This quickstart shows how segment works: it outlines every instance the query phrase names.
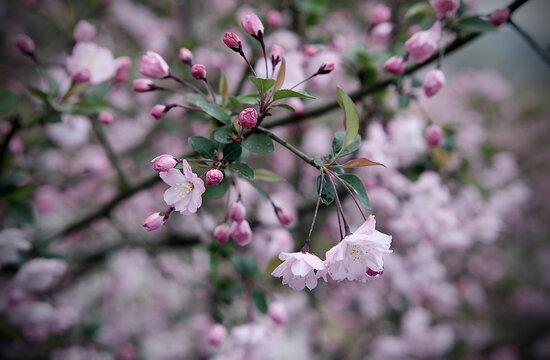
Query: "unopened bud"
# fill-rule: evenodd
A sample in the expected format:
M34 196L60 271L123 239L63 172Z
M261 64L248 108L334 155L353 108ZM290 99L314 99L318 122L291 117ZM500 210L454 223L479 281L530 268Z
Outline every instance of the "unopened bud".
M166 111L167 107L165 105L161 104L158 104L154 106L151 112L151 115L157 120L163 116Z
M429 146L434 147L438 147L443 145L444 143L444 133L440 126L439 126L435 124L431 124L425 129L424 136L426 141Z
M268 310L268 315L273 322L279 325L286 323L287 319L287 314L286 309L282 303L276 302L274 302L269 305Z
M231 230L228 225L224 223L224 224L219 225L214 229L213 236L218 242L223 243L227 242L228 241L231 234Z
M176 159L172 155L168 154L163 154L154 158L151 162L153 165L153 169L160 172L163 171L167 171L173 168L178 163Z
M155 90L156 88L155 84L150 80L148 79L141 78L133 81L133 85L132 87L134 92L146 92Z
M246 246L251 242L252 238L252 231L249 224L246 220L239 222L234 222L231 227L231 236L236 243L240 246Z
M165 220L163 215L162 215L158 212L157 212L148 216L144 221L142 225L144 227L148 230L146 231L152 231L157 229L164 225Z
M112 114L106 111L101 111L98 116L98 120L102 123L108 125L112 124L114 120Z
M191 51L189 49L185 48L180 48L179 52L179 56L182 61L186 64L190 66L192 66L192 60L193 56Z
M242 110L239 115L239 124L244 128L252 128L256 126L257 122L257 112L255 108L247 108L243 110Z
M224 176L223 172L218 169L210 169L206 174L206 184L208 185L212 185L220 183L223 180Z
M73 75L73 81L76 83L84 83L89 82L91 77L91 73L89 69L87 68L83 68L79 70Z
M453 16L460 6L460 0L431 0L431 4L436 13L438 19L443 19L447 14Z
M290 224L294 219L292 213L284 209L279 208L277 207L275 211L278 219L281 224L281 225L285 226Z
M25 34L20 34L15 37L13 41L15 46L18 48L21 53L25 55L29 55L33 54L35 50L35 46L34 42L30 37Z
M267 21L268 25L275 28L280 26L282 22L282 18L280 12L275 10L270 10L267 14Z
M243 204L239 201L232 204L229 212L229 216L232 221L237 222L241 222L245 219L246 215L246 210Z
M96 27L92 24L85 20L80 20L76 25L73 32L73 39L77 42L84 41L88 41L92 40L95 36L97 31Z
M304 46L303 51L304 55L309 56L313 56L317 54L318 50L317 46L310 44Z
M334 62L330 61L326 61L328 62L323 63L319 69L318 68L317 74L327 74L331 72L335 69L335 65Z
M406 62L404 58L398 56L394 56L390 58L384 63L384 70L390 73L395 75L399 75L403 73L406 67Z
M204 65L200 64L196 64L192 66L191 70L191 74L195 79L202 80L206 80L206 72L207 74L206 68Z
M252 13L251 13L247 15L242 19L241 24L244 30L249 34L257 38L263 37L264 27L261 21L257 16L256 14Z
M271 50L270 57L271 55L272 66L274 67L281 61L285 54L285 53L284 49L280 46L276 45L273 45Z
M218 346L222 344L226 337L227 333L227 332L224 326L220 324L216 324L211 327L211 328L208 334L208 342L213 345Z
M422 84L422 86L427 97L431 97L435 95L444 85L446 81L445 75L441 70L437 69L433 69L427 73Z
M231 49L236 52L241 52L242 50L242 44L240 39L236 33L232 32L228 32L224 35L223 40L224 44Z
M152 51L148 51L144 56L143 54L140 65L140 73L145 76L152 78L160 79L168 77L170 73L168 64L166 62L160 55Z
M378 4L373 8L371 13L370 16L370 20L373 25L376 25L382 23L387 22L391 20L391 10L389 7L382 4Z
M495 10L491 13L489 18L491 23L495 26L499 26L503 24L508 21L511 12L509 8L505 8L501 9L497 9Z

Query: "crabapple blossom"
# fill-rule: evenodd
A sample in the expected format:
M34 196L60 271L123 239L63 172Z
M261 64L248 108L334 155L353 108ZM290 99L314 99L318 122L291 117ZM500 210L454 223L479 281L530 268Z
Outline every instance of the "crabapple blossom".
M148 51L141 57L140 68L140 73L143 75L151 78L160 79L168 77L170 73L169 67L165 60L157 53L152 51Z
M429 146L435 147L442 146L444 143L444 135L443 131L440 126L439 126L435 124L430 124L426 129L424 133L425 139Z
M220 183L223 179L224 177L223 172L218 169L210 169L206 174L206 184L208 185L212 185Z
M165 216L161 214L160 215L159 211L148 216L144 221L142 225L144 227L150 232L159 228L165 223Z
M190 66L192 66L192 62L193 56L192 52L189 49L185 48L180 48L179 53L180 60L181 60L186 64Z
M456 12L460 6L460 0L432 0L430 3L435 11L438 19L443 19L447 15L453 16Z
M89 131L91 127L90 120L86 117L81 115L61 114L61 122L47 125L46 130L47 134L57 143L64 148L71 149L77 148L87 142L88 140Z
M279 302L274 302L269 304L268 309L268 315L273 322L279 325L281 325L287 322L288 315L285 307L283 303Z
M270 55L273 67L274 66L276 66L281 60L284 57L285 53L284 49L281 46L277 45L273 45L271 51Z
M279 254L279 259L283 260L283 263L278 266L272 273L273 276L278 277L283 277L282 282L283 286L287 284L293 289L298 291L307 286L310 291L317 286L318 278L322 276L326 279L326 271L325 264L317 256L307 252L297 252L291 253L283 252Z
M34 42L28 35L24 34L19 34L14 38L13 42L14 44L22 54L27 55L33 54L35 50L35 44Z
M279 221L283 226L289 225L294 219L292 213L284 209L278 208L276 208L276 214Z
M89 82L91 77L91 73L89 69L87 68L83 68L79 70L73 75L73 81L76 83L84 83Z
M437 43L441 35L441 23L437 20L432 27L428 30L423 31L419 31L413 34L405 43L405 48L409 51L411 59L417 63L421 63L428 59L435 51L437 47Z
M312 44L307 44L309 45L305 45L303 49L303 53L307 56L313 56L317 54L318 50L317 46L316 46Z
M263 36L264 28L264 27L261 21L257 16L256 14L252 13L251 13L247 15L241 20L241 24L244 30L249 34L257 38L261 36Z
M141 79L137 79L133 81L133 83L132 90L136 92L146 92L151 91L156 89L155 85L151 80L142 78Z
M390 39L393 31L394 25L388 22L384 22L376 25L372 28L371 33L373 39L375 43L382 45L386 44Z
M391 244L392 237L375 230L376 222L374 216L370 215L364 223L353 233L348 235L326 253L326 262L329 274L335 280L340 281L345 279L365 282L369 277L382 273L384 269L383 254L392 252L389 248Z
M230 236L231 236L231 230L229 226L228 225L224 223L219 225L214 229L213 236L218 242L223 243L227 242L228 241Z
M246 220L239 222L233 222L233 223L230 229L231 231L231 236L239 246L246 246L251 242L252 238L252 231L249 224Z
M67 58L66 63L67 69L73 78L81 69L88 69L90 72L90 83L95 85L108 80L115 76L117 69L117 65L112 52L108 49L100 46L92 42L83 41L77 43L72 50L72 55Z
M211 328L208 334L208 342L214 346L218 346L222 344L226 337L227 333L227 331L223 325L219 324L214 324Z
M57 259L35 258L24 264L18 271L13 280L13 284L27 291L34 292L42 292L49 289L57 283L60 278L67 270L67 264L63 261Z
M503 24L508 21L511 12L509 8L503 8L501 9L497 9L492 12L489 17L491 23L495 26L499 26Z
M381 4L377 4L372 10L370 14L370 20L373 25L380 24L380 23L389 22L391 19L391 8L385 5Z
M205 66L201 64L196 64L192 66L191 71L191 75L196 79L201 80L205 80L206 78L207 71Z
M87 41L91 41L95 37L97 30L95 26L89 22L85 20L80 20L76 25L73 32L73 38L76 42Z
M199 178L196 174L192 172L192 169L186 160L183 160L183 172L177 169L172 168L167 171L160 171L159 174L163 181L171 187L164 192L164 199L167 204L174 207L176 211L177 211L184 215L190 215L196 212L202 204L202 194L206 191L203 180Z
M224 34L223 40L224 44L228 47L234 51L239 52L241 51L242 47L241 41L237 34L233 32L228 32Z
M267 14L266 19L269 26L274 27L278 27L280 26L282 21L282 17L280 12L275 10L270 10Z
M158 104L154 106L151 112L151 115L156 119L158 119L162 117L166 111L167 107L165 105L161 104Z
M243 204L239 201L237 202L236 202L231 205L229 213L229 217L232 221L237 222L241 222L245 219L246 215L246 210Z
M399 75L403 73L406 67L406 60L402 57L396 56L394 56L390 58L384 63L384 70L390 73L395 75Z
M445 75L440 69L434 69L429 71L426 75L422 84L423 89L427 97L431 97L435 95L444 85L446 81Z
M176 159L173 155L167 154L163 154L154 158L151 162L153 165L153 169L160 172L164 171L168 171L173 168L178 163Z
M110 112L106 111L101 111L98 116L98 120L102 123L107 125L112 124L114 120L112 115Z
M252 128L256 126L257 122L257 112L255 108L246 108L240 112L239 117L239 124L244 128Z

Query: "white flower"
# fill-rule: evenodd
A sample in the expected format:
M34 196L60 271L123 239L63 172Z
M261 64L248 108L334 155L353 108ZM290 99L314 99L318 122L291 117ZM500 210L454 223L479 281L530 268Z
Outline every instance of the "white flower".
M161 179L171 187L164 192L164 199L167 204L173 207L183 215L190 215L196 212L198 208L202 205L202 195L206 190L202 179L198 178L197 174L193 173L192 169L186 160L183 160L183 172L174 168L167 171L163 171L159 173Z
M0 232L0 267L4 264L8 264L17 262L19 258L18 252L22 250L30 250L31 245L28 241L24 239L23 232L17 229L5 229Z
M52 287L67 270L67 264L63 261L56 259L36 258L24 264L18 271L13 280L15 285L18 286L27 291L32 291L39 292L44 291Z
M62 122L47 125L46 131L50 138L62 147L68 149L73 149L82 145L88 141L88 134L91 127L89 119L85 116L79 115L62 114L61 116Z
M73 49L72 55L68 57L66 63L69 73L73 76L80 71L87 68L90 72L90 83L95 85L115 77L117 66L113 54L110 49L104 48L92 42L78 42Z
M333 279L339 281L345 279L365 282L370 276L374 276L382 273L384 269L383 260L383 254L392 252L389 248L391 244L392 237L375 230L375 218L371 215L354 233L347 236L341 241L326 253L326 262L329 273Z
M308 252L298 252L290 253L282 252L279 256L280 260L284 260L272 273L273 276L278 277L283 277L282 281L283 285L288 284L293 290L301 290L306 286L311 290L317 286L318 278L321 276L326 277L326 269L324 263L316 256Z

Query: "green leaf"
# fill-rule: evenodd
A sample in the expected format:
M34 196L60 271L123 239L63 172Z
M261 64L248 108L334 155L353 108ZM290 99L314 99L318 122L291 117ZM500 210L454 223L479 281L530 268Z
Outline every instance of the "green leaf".
M237 272L245 277L252 277L258 275L260 271L258 265L254 256L250 254L243 256L234 256L231 260L234 267Z
M88 114L97 113L106 110L110 107L108 103L104 101L98 100L82 99L73 104L73 108L74 107L80 112Z
M108 82L104 82L94 87L87 91L83 94L83 97L90 100L100 100L104 98L108 93L110 90L110 85Z
M254 172L254 177L259 180L270 182L281 182L285 181L285 180L276 174L269 170L265 169L255 169Z
M343 180L354 193L357 197L359 202L365 209L370 211L371 207L369 199L366 190L362 181L356 175L352 174L342 174L337 176Z
M222 105L225 104L226 101L228 97L228 86L226 78L224 73L222 71L220 75L219 86L219 94L221 95L222 101Z
M225 145L223 149L224 159L227 161L231 162L236 161L240 159L243 152L243 151L242 147L238 144L234 143L230 143L232 144Z
M244 104L254 105L259 104L259 94L257 93L249 93L251 94L246 94L236 97L236 99L239 103Z
M256 86L260 94L264 94L268 91L275 85L276 81L277 80L270 79L258 78L253 76L249 76L249 80Z
M13 202L9 202L5 207L5 213L10 219L19 224L28 224L33 223L34 219L34 215L32 209L28 203L19 201L15 201Z
M249 136L242 142L242 146L250 151L260 153L269 153L274 151L274 145L271 139L268 135L261 133L256 133Z
M411 86L414 88L418 88L422 86L422 81L416 77L412 77L412 81Z
M275 104L271 106L274 107L279 107L289 110L293 112L296 112L296 110L291 106L287 104Z
M228 167L237 173L248 179L253 179L254 177L254 173L253 169L248 166L247 164L243 163L236 163L228 165Z
M361 143L361 136L357 135L355 138L348 146L344 151L341 151L345 140L346 132L336 132L334 138L332 142L332 147L334 155L339 155L339 157L347 155L356 151L359 147Z
M252 288L251 296L254 304L259 311L263 313L267 313L268 306L266 293L260 289L256 287Z
M274 92L277 92L282 86L284 82L286 73L286 61L284 57L283 56L279 70L277 75L276 82L274 88Z
M322 192L321 190L320 192L321 178L322 175L319 175L316 180L316 184L317 192L321 194L321 200L325 205L329 205L334 201L335 197L334 189L333 189L332 185L325 175Z
M214 118L226 124L227 125L231 124L230 116L227 112L223 107L219 105L206 102L206 101L202 100L197 102L196 105L209 115Z
M412 17L430 12L432 9L431 5L427 2L421 2L411 6L405 14L405 18L407 19Z
M459 28L468 31L478 33L489 31L494 31L497 29L488 19L477 16L473 16L475 17L470 17L462 19L458 24Z
M398 104L399 108L403 109L408 107L410 102L410 98L408 95L400 94L398 96Z
M232 138L234 134L231 126L224 126L214 130L211 135L212 138L216 141L223 144L228 144L232 142Z
M17 97L14 93L6 89L0 89L0 113L4 113L8 112L12 109L15 104Z
M296 91L288 89L283 89L276 91L273 96L273 101L279 100L285 98L304 98L315 99L315 97L311 96L311 95L304 91Z
M188 141L193 150L197 151L200 155L206 158L213 158L217 147L214 142L207 138L200 136L194 136L190 137Z
M202 194L203 199L215 199L220 198L225 195L229 188L229 182L225 176L224 179L220 183L212 185L206 185L206 189L205 193Z
M345 115L344 126L346 130L345 135L344 142L340 152L345 151L348 146L354 141L358 133L359 127L359 117L358 112L352 100L341 88L337 87L337 99L340 106L344 109Z

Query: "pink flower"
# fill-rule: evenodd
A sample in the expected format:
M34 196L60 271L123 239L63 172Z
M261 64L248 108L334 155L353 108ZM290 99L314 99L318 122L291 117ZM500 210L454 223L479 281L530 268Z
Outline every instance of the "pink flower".
M312 44L307 44L309 45L305 45L303 49L303 53L307 56L314 56L316 53L317 55L318 50L316 46Z
M451 16L455 14L458 9L460 5L460 0L432 0L431 5L435 11L438 19L443 19L447 15Z
M169 170L174 168L174 167L177 163L177 161L174 156L173 156L169 154L163 154L154 158L151 162L153 165L153 169L160 172L169 171Z
M267 14L267 21L268 25L275 28L281 25L282 19L280 12L275 10L270 10Z
M19 256L19 251L28 251L31 247L31 243L25 239L24 233L20 230L13 228L7 228L0 231L0 267L5 264L14 263L18 262Z
M288 225L294 220L293 217L292 213L291 213L288 211L277 207L276 210L276 215L280 223L284 226Z
M165 217L158 212L157 212L148 216L144 221L142 225L144 227L150 232L159 228L165 223Z
M392 237L375 230L375 218L371 214L367 219L354 233L347 236L341 241L326 253L326 262L329 273L334 280L340 281L345 279L352 280L356 280L365 282L369 277L382 273L384 269L383 260L383 254L392 252L389 248L391 244Z
M73 37L76 42L85 41L90 41L95 37L96 33L96 27L92 24L85 20L80 20L76 25L73 32Z
M403 57L395 56L394 56L390 58L384 63L384 70L390 73L395 75L399 75L403 73L405 70L406 66L406 62Z
M424 133L424 136L428 145L434 147L438 147L443 145L444 143L444 135L443 131L440 126L439 126L435 124L430 124L426 129Z
M129 56L122 56L115 59L116 67L117 72L123 71L128 69L131 67L132 61Z
M489 18L491 23L495 26L499 26L508 21L511 12L509 8L503 8L501 9L497 9L495 10L491 13Z
M237 202L236 202L231 205L229 213L229 217L232 221L237 222L241 222L245 219L246 215L246 210L243 204L239 201Z
M34 42L28 35L24 34L19 34L14 38L13 42L14 44L22 54L27 55L33 54L35 50L35 46Z
M67 264L63 261L56 259L36 258L29 261L20 268L13 279L15 285L27 291L34 292L41 292L47 290L56 284L60 278L67 270Z
M224 44L231 49L237 52L241 52L242 46L241 41L237 34L233 32L228 32L224 35L223 40Z
M223 172L218 169L210 169L206 174L206 184L208 185L212 185L220 183L223 180L224 176Z
M394 27L391 23L387 22L386 22L375 25L370 32L375 43L382 45L386 44L390 39Z
M439 21L436 21L430 30L423 31L419 31L415 33L407 40L404 47L408 50L413 61L419 63L423 62L429 58L435 51L437 47L437 41L439 40L441 32L441 25Z
M252 231L249 224L246 220L239 222L234 222L231 227L231 236L236 243L240 246L245 246L249 244L252 239Z
M132 87L133 91L138 92L146 92L150 91L155 90L156 86L155 85L152 81L148 79L141 78L133 81L133 85Z
M191 70L191 74L195 79L202 80L206 80L206 75L207 73L206 68L204 65L200 64L196 64L192 66Z
M161 118L164 114L166 110L166 106L162 104L158 104L154 106L151 112L151 115L156 119L157 119Z
M160 55L152 51L148 51L142 57L140 65L140 73L145 76L152 78L160 79L168 77L170 73L168 64L166 62Z
M252 128L256 126L257 122L257 112L255 108L246 108L240 112L239 117L239 124L244 128Z
M191 66L192 64L192 60L193 56L191 51L189 49L185 48L180 48L179 52L179 56L182 61L187 64Z
M268 315L273 322L279 325L286 323L287 319L287 314L285 306L282 303L278 302L274 302L269 304L268 311Z
M219 225L214 229L213 236L218 242L223 243L227 242L228 241L231 234L231 230L228 225L224 223L224 224Z
M88 69L90 72L90 83L95 85L108 80L114 77L116 73L117 66L112 52L108 49L91 42L79 42L73 47L72 55L67 58L66 65L68 70L73 78L77 73L83 69Z
M91 73L89 69L88 68L84 68L79 70L73 75L73 81L76 83L84 83L89 82L91 77Z
M241 24L244 30L249 34L257 38L263 35L264 29L264 27L261 21L257 16L256 14L252 13L251 13L247 15L242 19Z
M285 53L284 49L280 46L276 45L273 45L270 53L271 59L273 66L276 66L281 60L284 57Z
M441 70L437 69L433 69L427 73L422 84L422 86L427 97L431 97L435 95L444 85L446 81L445 75Z
M335 65L333 61L327 61L321 65L317 72L317 74L327 74L335 70Z
M289 253L283 252L279 254L279 259L283 260L283 263L278 266L272 273L273 276L278 277L283 277L282 282L283 286L287 284L294 290L301 290L306 286L311 290L317 286L318 278L322 276L326 278L326 269L324 263L317 256L307 252L299 252Z
M370 19L371 23L375 25L380 23L389 22L391 19L391 10L389 7L382 4L378 4L373 8L371 13L370 15Z
M113 123L114 120L112 114L106 111L101 111L98 116L98 120L104 124L108 125Z
M227 334L227 332L224 326L220 324L216 324L211 327L211 328L208 334L208 342L213 345L218 346L222 344L225 339Z
M163 181L171 187L164 192L164 201L170 206L172 206L183 215L190 215L196 212L198 208L202 205L202 194L206 191L203 181L194 173L186 160L183 160L183 172L173 168L167 171L161 171L159 174Z

